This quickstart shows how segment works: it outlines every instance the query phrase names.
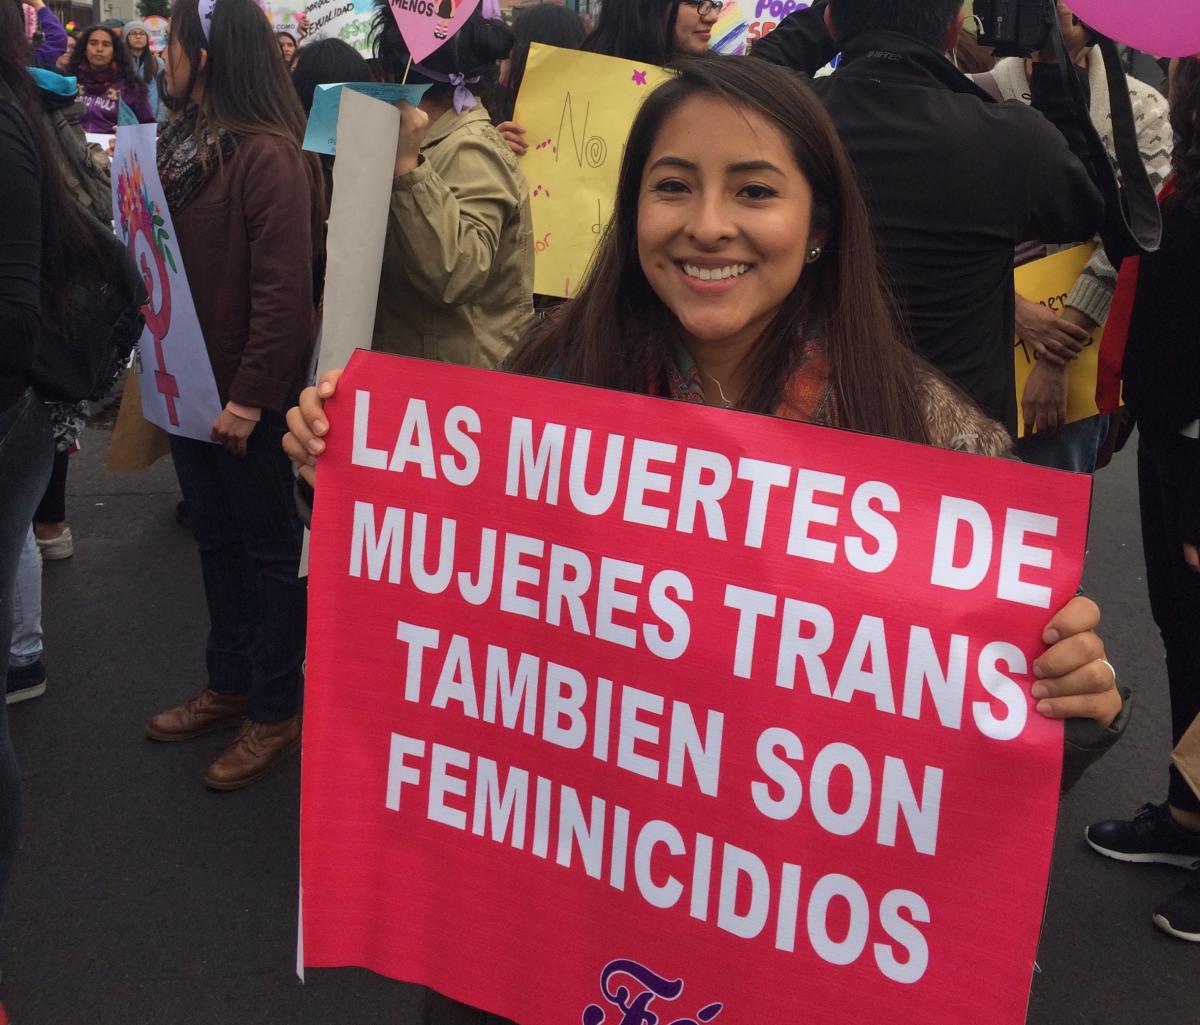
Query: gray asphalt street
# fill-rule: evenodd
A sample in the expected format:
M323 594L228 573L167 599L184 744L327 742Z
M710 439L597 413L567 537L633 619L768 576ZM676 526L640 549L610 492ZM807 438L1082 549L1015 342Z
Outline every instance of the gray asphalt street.
M68 517L77 541L74 559L45 565L48 693L11 709L11 729L23 770L26 810L23 844L0 946L7 1004L15 1025L405 1025L421 1021L414 990L359 970L311 971L304 986L295 977L299 761L244 792L217 795L202 787L202 773L229 738L222 733L179 745L152 745L141 733L147 716L191 695L200 686L205 618L197 558L191 536L172 519L178 492L169 460L137 476L108 476L102 466L109 435L91 428L71 469ZM1128 814L1163 793L1169 742L1164 665L1144 590L1133 452L1128 450L1098 477L1085 589L1102 603L1110 658L1136 692L1137 712L1125 739L1062 804L1048 908L1028 1019L1030 1025L1196 1025L1200 1020L1200 947L1170 939L1151 925L1153 905L1187 880L1180 870L1117 864L1086 851L1080 832L1094 818Z

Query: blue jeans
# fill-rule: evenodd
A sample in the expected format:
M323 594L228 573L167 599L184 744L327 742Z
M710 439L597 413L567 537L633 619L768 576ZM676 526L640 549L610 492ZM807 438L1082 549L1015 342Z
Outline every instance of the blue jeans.
M1050 468L1089 474L1095 472L1098 453L1106 438L1110 419L1108 415L1099 415L1069 424L1052 432L1028 436L1019 440L1017 444L1017 452L1022 461Z
M19 401L0 412L0 526L0 651L4 652L6 669L12 628L12 596L20 554L27 537L32 517L49 478L54 451L49 419L44 408L30 390ZM8 729L6 704L0 700L0 902L7 890L17 846L21 812L20 779Z
M42 561L31 525L21 550L11 598L12 622L7 664L11 668L25 667L38 660L43 653L42 606Z
M294 480L289 462L280 445L285 429L282 413L263 410L262 419L249 438L244 460L217 445L171 435L170 446L192 529L198 545L210 623L205 655L210 688L225 694L248 694L248 716L258 722L290 719L300 708L307 611L306 580L298 576L302 531L293 496Z

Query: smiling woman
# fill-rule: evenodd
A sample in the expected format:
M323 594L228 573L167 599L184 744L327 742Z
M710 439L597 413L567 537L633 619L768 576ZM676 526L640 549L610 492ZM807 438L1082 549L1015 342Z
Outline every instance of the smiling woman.
M709 51L711 32L723 5L719 0L605 0L594 31L585 40L582 48L587 51L660 66L670 63L678 58L705 54Z
M733 406L901 438L996 454L1007 450L1006 435L918 361L901 342L891 304L882 290L865 206L834 128L811 90L793 76L739 57L681 62L681 75L657 89L645 102L630 132L613 213L589 279L576 299L543 324L512 362L513 369L595 385Z
M680 74L651 93L634 121L624 155L613 214L581 292L539 325L506 366L516 372L692 402L703 402L992 455L1008 452L1008 432L988 419L903 345L893 310L882 289L865 206L837 134L814 95L794 75L753 58L712 57L680 63ZM1050 646L1035 662L1037 713L1066 720L1070 776L1117 735L1122 701L1083 597L1061 610L1043 637ZM302 393L299 405L290 411L284 445L302 479L310 486L329 431L357 429L343 411L332 425L324 404L338 388L336 371ZM566 587L579 587L569 630L587 625L600 640L583 569L566 580L569 561L583 567L588 555L561 550L547 559L545 602L516 612L513 619L553 607L560 623ZM626 486L627 520L660 527L667 511L646 506L646 465L662 462L644 443L638 463L636 438L629 471L612 474ZM375 510L359 511L366 572L383 576L386 552ZM636 644L667 640L662 630L683 604L664 586L657 609L648 601L650 632L624 636ZM514 478L546 480L530 434L521 434ZM541 556L524 538L515 538L513 564L530 573ZM463 1009L463 1014L436 1019L443 1024L494 1020ZM780 784L779 758L765 751L764 773ZM795 635L802 646L816 641L815 631L797 621ZM391 510L390 544L398 538L402 510ZM924 635L910 630L910 647L920 661ZM1004 688L1013 709L1025 707L1015 685ZM896 709L895 696L882 691L875 709ZM414 767L392 762L397 786ZM752 616L760 598L751 594L744 606ZM945 724L959 714L948 701ZM775 686L793 686L785 671ZM380 449L372 458L378 466L388 455ZM992 650L980 671L990 675Z

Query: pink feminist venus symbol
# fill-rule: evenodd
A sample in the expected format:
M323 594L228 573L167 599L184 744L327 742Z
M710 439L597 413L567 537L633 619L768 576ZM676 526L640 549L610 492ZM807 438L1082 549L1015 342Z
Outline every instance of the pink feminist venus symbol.
M171 298L170 281L162 256L152 243L149 250L155 255L155 268L153 276L144 251L140 256L140 268L147 292L151 297L144 309L146 323L153 336L156 367L154 376L157 390L164 396L168 417L172 425L176 426L180 424L176 403L181 395L176 377L166 371L163 340L169 329L171 318ZM162 303L157 311L151 310L155 274L161 283L162 291Z
M168 418L173 426L181 425L176 403L180 396L178 380L166 370L163 341L169 330L172 312L170 279L163 254L155 240L155 226L148 195L145 191L140 165L134 155L128 173L122 172L118 181L121 220L128 225L128 251L138 254L138 266L149 298L143 309L146 325L154 338L154 352L157 368L154 375L156 388L164 397ZM160 286L161 301L157 309L153 306L156 280ZM144 245L138 249L137 240L139 233L144 239Z

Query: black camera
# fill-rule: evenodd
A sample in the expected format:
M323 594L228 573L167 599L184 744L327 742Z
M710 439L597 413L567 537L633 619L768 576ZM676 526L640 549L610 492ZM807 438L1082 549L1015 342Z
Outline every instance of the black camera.
M1018 56L1027 58L1042 48L1057 17L1057 6L1055 0L975 0L974 11L980 22L979 43L993 49L997 57Z

